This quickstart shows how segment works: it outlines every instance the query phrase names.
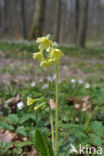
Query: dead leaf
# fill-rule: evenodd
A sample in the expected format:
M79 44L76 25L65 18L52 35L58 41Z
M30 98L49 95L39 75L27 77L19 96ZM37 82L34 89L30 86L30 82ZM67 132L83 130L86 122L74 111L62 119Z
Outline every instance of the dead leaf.
M15 136L15 134L13 133L8 132L10 131L3 131L5 132L1 131L0 134L0 140L7 142L11 142L12 140Z
M77 109L77 110L87 111L88 110L91 109L91 105L90 105L90 96L84 96L82 99L75 99L75 98L68 97L67 100L69 105L74 105L75 109ZM74 105L75 104L75 105Z
M67 72L69 70L68 66L64 65L63 68L63 70Z
M39 156L39 153L35 150L34 149L31 153L31 156ZM30 153L29 152L29 154L30 154Z
M5 56L5 53L4 52L0 50L0 56L3 57Z
M75 108L78 109L80 109L80 104L76 103L78 104L75 104Z
M67 100L69 105L73 105L75 101L75 99L70 97L67 97Z
M83 102L89 102L90 98L90 96L84 96L82 99Z
M14 98L9 99L6 101L4 102L7 104L15 104L20 100L20 96L18 94L17 97L12 97Z
M2 101L1 97L0 100L0 106L2 102Z
M54 100L52 99L49 100L50 108L52 109L56 108L56 104Z

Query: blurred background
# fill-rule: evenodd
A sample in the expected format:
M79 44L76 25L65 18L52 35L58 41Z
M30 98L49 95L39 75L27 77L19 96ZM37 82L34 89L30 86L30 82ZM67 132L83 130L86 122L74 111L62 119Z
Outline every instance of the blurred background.
M30 97L34 99L40 99L43 97L44 101L48 104L48 100L55 105L55 82L56 78L54 66L45 69L41 68L36 60L33 60L33 53L38 52L38 45L35 41L37 37L49 34L51 34L54 40L59 43L58 48L62 50L64 56L59 65L59 116L60 120L59 124L64 125L60 130L60 137L59 141L60 149L60 156L66 156L70 155L69 146L71 143L77 147L82 144L84 148L86 144L86 155L88 155L87 151L88 147L95 147L99 152L101 146L104 152L104 0L0 0L0 156L32 156L36 155L34 149L34 131L38 128L50 136L49 129L50 131L49 115L49 109L42 110L35 112L33 106L37 106L37 102L31 107L27 107L27 97ZM101 156L104 156L103 152ZM65 153L69 152L69 154Z
M33 40L37 38L37 36L41 36L47 34L52 34L54 37L54 39L62 44L75 45L73 44L78 45L82 47L85 47L85 45L89 47L103 47L104 45L104 0L0 0L0 39L3 40L19 40L23 39L28 40Z

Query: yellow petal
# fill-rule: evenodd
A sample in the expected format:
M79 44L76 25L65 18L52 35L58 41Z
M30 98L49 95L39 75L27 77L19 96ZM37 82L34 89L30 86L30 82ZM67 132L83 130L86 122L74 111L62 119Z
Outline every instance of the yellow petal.
M48 66L48 61L46 59L44 62L43 60L40 64L40 67L47 68Z
M50 54L50 58L53 59L57 60L57 61L61 59L63 56L64 58L64 56L63 52L59 49L53 49Z
M39 63L40 62L44 60L42 53L43 52L36 52L38 53L33 53L33 57L34 59L38 59Z
M40 43L39 48L39 49L43 51L44 49L48 49L51 43L51 41L47 38L49 37L40 37L42 38L37 38L36 42L39 43Z
M43 42L45 39L45 37L40 37L38 38L37 38L36 42L39 43Z
M33 104L35 101L36 100L29 97L27 97L27 104L28 106Z

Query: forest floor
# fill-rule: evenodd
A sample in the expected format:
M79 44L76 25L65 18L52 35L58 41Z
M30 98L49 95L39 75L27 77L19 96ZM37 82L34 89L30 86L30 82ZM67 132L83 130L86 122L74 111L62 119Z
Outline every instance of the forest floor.
M36 80L37 77L48 76L50 75L49 70L45 70L43 75L43 73L41 69L40 69L38 65L32 58L32 52L37 51L37 46L33 46L35 45L33 43L28 45L20 43L15 43L1 42L0 45L0 83L6 85L6 86L10 85L11 82L23 84L29 83ZM102 49L82 49L78 47L65 47L61 46L61 48L65 54L65 56L62 61L60 67L60 80L64 80L69 77L73 78L80 79L91 82L99 83L103 82L104 78L104 50ZM50 72L52 73L53 68Z
M34 132L38 129L44 133L49 134L50 130L50 123L48 119L49 117L49 102L47 102L47 96L49 97L49 101L52 100L52 102L55 106L55 81L50 81L54 74L54 68L41 69L36 61L33 60L32 55L33 53L38 51L36 44L32 43L23 43L17 42L17 43L5 41L0 41L0 117L0 151L1 155L31 155L35 155L34 140ZM59 89L59 99L60 137L59 143L60 147L59 150L60 156L63 156L71 152L69 146L71 142L78 148L77 144L88 145L95 147L102 147L103 152L102 156L104 156L104 89L104 49L94 49L90 48L84 49L78 47L70 46L59 46L65 55L61 62L59 66L59 78L60 82ZM29 107L26 101L27 97L38 98L43 98L47 105L45 109L39 110L34 112L34 108L35 104L38 106L38 103L34 103L34 104ZM22 108L19 106L22 105Z

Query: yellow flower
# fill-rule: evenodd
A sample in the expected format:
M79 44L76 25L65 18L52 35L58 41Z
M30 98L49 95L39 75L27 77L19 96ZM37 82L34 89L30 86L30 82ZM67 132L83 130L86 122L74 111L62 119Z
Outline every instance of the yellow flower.
M37 110L42 109L46 107L46 103L44 102L40 104L39 105L34 107L34 110Z
M45 60L40 63L40 67L47 68L48 66L48 60Z
M53 60L52 59L48 59L46 60L45 60L40 63L40 67L46 68L52 65L53 64Z
M29 97L27 97L27 104L28 106L33 104L35 101L36 100Z
M53 49L50 54L50 58L55 61L53 62L55 63L59 62L62 57L64 57L64 56L63 52L59 49Z
M48 66L50 66L55 63L55 60L53 59L48 59L48 63L47 61Z
M39 63L40 62L44 60L43 55L41 50L40 52L34 53L33 52L33 57L34 59L38 59Z
M39 48L39 49L43 51L44 49L48 49L50 47L51 41L47 38L49 37L40 37L42 38L37 38L36 42L39 43L40 43Z
M36 105L36 107L34 107L34 110L38 110L39 109Z

